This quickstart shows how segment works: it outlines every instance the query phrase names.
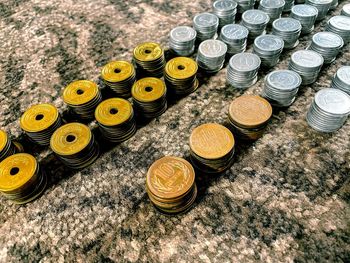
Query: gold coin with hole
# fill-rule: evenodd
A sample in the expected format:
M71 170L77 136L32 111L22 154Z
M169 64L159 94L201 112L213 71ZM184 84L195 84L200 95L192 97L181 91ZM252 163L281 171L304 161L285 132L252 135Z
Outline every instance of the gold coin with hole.
M135 70L133 66L130 62L126 61L112 61L105 65L102 69L101 75L103 79L104 80L110 82L119 82L124 81L130 78L135 74Z
M172 78L177 79L187 79L192 77L197 73L198 67L197 63L192 59L191 58L183 57L176 57L167 62L165 69L166 74Z
M8 143L8 136L6 132L2 130L0 130L0 152L4 150Z
M157 43L151 42L147 42L139 45L134 49L133 54L135 59L143 62L152 61L160 58L163 54L163 50L159 44Z
M138 101L143 102L149 102L154 101L160 98L165 95L166 91L166 87L164 82L161 79L152 77L146 77L148 78L143 78L134 83L134 84L131 91L132 95L132 97Z
M105 126L113 126L121 124L127 121L131 117L133 113L133 109L131 103L128 101L124 99L118 98L112 98L104 101L100 103L97 107L95 111L95 117L97 121L101 124Z
M71 83L64 89L63 94L63 100L66 104L71 105L80 105L85 104L93 100L97 95L99 91L98 85L92 81L86 80L79 80Z

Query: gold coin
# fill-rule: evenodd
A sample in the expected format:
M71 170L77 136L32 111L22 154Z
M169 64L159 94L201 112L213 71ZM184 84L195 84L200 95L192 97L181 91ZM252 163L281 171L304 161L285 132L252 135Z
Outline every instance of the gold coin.
M112 98L104 101L100 103L97 107L95 111L95 117L97 121L101 124L105 126L113 126L121 124L127 121L131 116L133 112L133 110L132 106L129 101L119 98Z
M223 157L229 153L233 148L235 143L233 135L230 130L223 126L219 124L213 123L208 123L199 126L195 128L192 132L190 136L190 147L193 152L197 155L203 158L208 159L218 159Z
M20 122L20 126L24 131L29 132L38 132L46 130L56 122L59 116L59 113L56 107L50 104L39 104L33 106L26 111L21 117Z
M159 44L151 42L147 42L139 45L135 48L133 54L134 54L134 58L140 61L146 62L155 60L159 58L163 55L163 50L160 46Z
M154 101L160 98L165 95L166 89L165 83L161 80L157 78L151 77L146 77L148 78L143 78L134 83L134 84L131 91L132 95L132 97L141 102L149 102Z
M195 173L193 168L191 164L182 158L171 156L165 156L152 164L148 171L146 179L146 183L148 188L152 194L160 198L168 199L172 199L185 194L193 185L195 178Z
M99 89L96 83L93 82L88 80L79 80L71 83L64 89L63 94L63 98L64 102L70 105L81 105L89 102L95 98L97 96Z
M194 76L197 72L198 68L197 64L193 59L185 57L176 57L167 62L165 69L166 74L167 74L171 77L177 79L187 79Z
M245 95L237 98L233 100L230 106L229 111L229 115L231 120L237 124L242 127L253 128L262 125L268 121L272 115L272 108L269 102L265 99L259 96L251 95Z
M62 126L55 131L52 136L50 142L50 146L53 151L57 154L63 156L71 155L76 154L80 152L88 146L91 141L92 137L92 133L88 126L80 123L69 123Z
M0 152L3 151L6 146L8 142L8 137L6 132L2 130L0 130Z
M101 75L104 80L110 82L120 82L129 79L135 72L135 70L133 66L130 62L124 61L112 61L105 65L102 70Z
M36 160L32 155L24 153L18 153L8 157L0 163L0 191L5 192L10 192L22 187L24 185L36 174L38 164Z

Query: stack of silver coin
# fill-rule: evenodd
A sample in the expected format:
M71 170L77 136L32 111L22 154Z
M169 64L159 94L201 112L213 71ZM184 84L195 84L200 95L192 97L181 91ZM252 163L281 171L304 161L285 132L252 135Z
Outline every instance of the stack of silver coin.
M228 24L232 24L235 20L235 16L237 12L237 4L235 1L231 0L218 0L213 3L213 12L219 19L219 26L220 28Z
M289 64L289 69L294 71L296 72L301 76L303 85L307 85L315 82L318 77L320 71L322 67L324 60L322 56L316 52L311 50L301 50L294 52L291 56L291 58Z
M210 73L214 73L219 71L223 66L224 63L227 50L227 47L225 43L219 40L204 40L199 46L197 56L197 62L199 67L206 71Z
M285 4L285 1L283 0L261 0L259 4L259 5L258 9L263 11L267 14L270 16L269 24L272 24L274 20L280 18Z
M258 71L260 67L261 62L260 58L256 54L244 52L245 53L240 53L232 56L229 62L229 66L227 72L227 80L228 84L229 84L235 88L240 89L245 89L253 85L257 82L257 77Z
M320 20L324 19L328 12L332 3L332 0L306 0L305 3L312 6L316 7L318 10L318 14L316 20L316 21L320 21Z
M302 27L301 34L307 34L311 33L314 29L314 25L318 14L318 11L316 7L309 5L304 4L300 4L292 7L290 17L295 19L299 21L301 23Z
M346 44L350 42L350 17L344 16L334 16L328 20L326 27L326 31L332 32L337 34L343 38L344 44Z
M350 96L344 92L338 89L325 88L317 92L307 114L306 119L309 125L314 129L321 132L333 132L337 130L342 127L350 113Z
M299 74L293 71L289 70L277 70L268 74L265 78L265 84L261 95L269 101L273 106L280 107L287 107L291 105L294 101L300 87L302 80Z
M294 5L294 0L285 0L285 5L283 9L283 12L290 12L291 10Z
M338 0L332 0L332 2L329 10L335 10L338 5Z
M343 47L344 43L343 39L338 35L331 32L319 32L313 35L311 44L308 49L315 51L324 57L324 64L328 64L333 62L341 49Z
M350 66L343 66L338 69L332 80L331 88L332 87L333 88L339 89L345 92L350 95Z
M341 15L350 17L350 3L349 3L347 4L346 4L342 7L341 14Z
M231 55L243 52L246 50L247 42L247 38L249 33L248 29L243 26L236 24L230 24L223 27L222 27L219 38L222 41L227 45L227 52L230 56Z
M237 13L241 14L250 9L253 9L254 8L255 0L238 0L236 1L238 5L237 9Z
M197 34L195 30L193 28L186 26L178 26L171 30L170 35L169 45L171 50L177 55L180 56L189 56L194 53L195 47L195 43Z
M197 38L200 42L208 39L212 39L216 35L219 24L219 19L216 15L209 13L200 13L194 17L193 22L194 29L197 31Z
M254 41L253 50L253 52L256 54L260 57L262 66L269 68L274 66L278 63L280 55L283 51L284 43L283 39L278 36L268 34L257 37Z
M241 24L246 27L249 31L249 38L254 38L258 36L266 33L266 31L265 30L270 18L269 17L266 13L260 10L256 10L252 9L253 10L248 10L243 13L242 15L242 19Z
M291 49L295 47L299 44L299 40L298 39L300 35L302 27L300 22L298 20L291 18L287 17L285 18L280 18L274 21L272 25L272 34L279 36L284 40L284 48L287 49Z

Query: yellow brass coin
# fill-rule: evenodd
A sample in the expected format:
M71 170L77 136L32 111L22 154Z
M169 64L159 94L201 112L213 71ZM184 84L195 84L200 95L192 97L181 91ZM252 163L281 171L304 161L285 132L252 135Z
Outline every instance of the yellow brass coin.
M197 155L203 158L208 159L218 159L223 157L229 153L233 148L235 143L233 135L230 130L223 126L219 124L213 123L208 123L199 126L195 128L192 132L190 136L190 147L193 152Z
M167 62L165 69L166 74L167 74L171 77L177 79L186 79L192 77L197 73L198 67L197 63L192 59L191 58L183 57L176 57Z
M139 80L136 82L134 84L131 91L132 95L132 97L141 102L149 102L154 101L160 98L165 95L166 89L165 83L161 80L157 78L152 77L148 77Z
M160 46L159 44L151 42L147 42L139 45L135 48L133 54L134 54L134 58L140 61L144 61L145 62L155 60L159 58L163 55L163 50Z
M20 122L20 126L24 131L29 132L38 132L46 130L48 128L54 124L57 120L59 116L59 113L56 107L50 104L39 104L33 106L26 111L21 117Z
M10 192L22 187L24 185L36 174L37 167L38 165L36 159L32 155L24 153L18 153L8 157L0 163L0 191L5 192Z
M64 102L70 105L79 105L87 103L94 99L97 96L99 89L96 83L93 82L88 80L79 80L71 83L64 89L63 94L63 98Z
M8 138L7 133L2 130L0 130L0 152L3 151L6 146L8 142Z
M100 103L97 107L95 111L95 117L97 121L101 124L105 126L113 126L121 124L127 121L131 116L133 112L133 110L132 106L129 101L119 98L112 98L104 101Z
M56 154L64 156L68 155L72 155L80 152L88 146L91 141L92 137L92 133L88 126L80 123L69 123L62 126L55 131L52 136L50 142L50 147Z
M120 82L129 79L135 72L135 70L133 66L130 62L124 61L112 61L105 65L102 70L101 75L104 80L110 82Z

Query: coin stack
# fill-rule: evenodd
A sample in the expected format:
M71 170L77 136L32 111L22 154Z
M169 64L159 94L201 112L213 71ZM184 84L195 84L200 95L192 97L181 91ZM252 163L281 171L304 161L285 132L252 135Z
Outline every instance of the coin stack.
M228 24L232 24L235 20L235 16L237 12L237 3L232 0L218 0L213 3L213 12L219 19L219 26L220 28Z
M245 53L240 53L232 56L229 62L229 66L227 72L227 82L234 87L238 89L245 89L253 85L257 82L257 77L258 71L260 67L261 62L260 58L256 54L244 52Z
M193 28L186 26L178 26L171 30L170 35L169 45L171 50L177 55L180 56L189 56L194 53L195 47L195 43L197 34L195 30Z
M259 96L249 95L243 95L233 100L230 105L228 115L229 121L234 131L241 139L246 140L256 140L262 136L270 119L272 115L272 108L269 102L265 99Z
M344 16L332 16L328 21L326 27L326 31L332 32L342 37L345 45L349 43L350 41L350 17Z
M314 83L318 77L320 71L322 67L324 60L322 56L316 52L311 50L301 50L294 52L291 56L291 58L289 64L289 69L294 71L300 75L302 79L302 85L308 85Z
M196 75L198 69L198 65L193 59L185 57L176 57L167 62L165 69L165 82L169 92L179 96L186 95L191 93L197 89L199 85Z
M225 43L219 40L204 40L199 46L197 56L197 60L198 66L204 70L209 73L213 73L217 72L223 67L227 50L227 47Z
M285 4L283 10L283 12L290 12L292 8L294 5L294 0L285 0Z
M283 0L261 0L259 4L259 5L258 9L266 13L270 17L269 24L270 26L273 22L273 21L281 17L282 12L285 4L285 1Z
M253 52L259 56L261 60L261 65L267 68L274 67L278 62L284 46L284 42L283 39L278 36L273 35L269 34L265 34L267 35L262 35L254 39Z
M246 11L242 14L242 19L241 24L246 27L249 31L249 38L253 39L258 36L266 33L265 29L270 19L268 15L264 12L260 10L251 9Z
M14 154L19 151L19 150L11 140L6 132L2 130L0 130L0 162L9 156L10 156Z
M350 17L350 3L349 3L347 4L346 4L342 7L341 14L341 15Z
M329 10L335 10L338 5L338 0L332 0L332 2Z
M266 98L273 106L280 107L287 107L291 105L294 101L300 87L302 80L299 74L293 71L289 70L277 70L268 74L265 78L265 83L264 87L262 91L262 97Z
M318 11L316 7L309 5L303 4L299 4L301 5L296 5L292 7L290 17L295 19L299 21L300 22L302 27L301 34L307 34L311 33L314 29L314 25L318 14Z
M49 145L51 136L56 129L62 125L62 121L59 113L56 107L50 104L39 104L33 106L26 110L26 112L21 116L20 121L20 127L32 141L40 145L45 146Z
M130 62L124 61L112 61L105 65L102 70L101 75L104 84L114 91L117 96L121 97L126 98L130 97L131 93L131 88L136 79L136 73L134 67Z
M238 0L236 1L238 5L237 8L237 13L242 14L246 11L254 8L255 0Z
M197 33L197 39L200 43L201 42L208 39L212 39L216 35L219 24L219 19L216 15L209 13L200 13L195 16L193 20L193 26Z
M338 69L332 80L331 88L332 87L333 88L339 89L345 92L350 95L350 66L343 66Z
M72 169L81 169L86 167L93 163L97 159L99 155L99 147L94 138L93 134L87 125L79 123L70 123L62 126L55 131L52 136L50 142L50 146L53 151L60 160L68 167Z
M86 80L80 80L71 83L64 89L63 94L63 100L69 107L74 113L82 119L92 119L94 115L95 108L102 100L102 96L98 87L96 83Z
M132 106L129 101L121 98L110 98L100 103L96 109L95 114L95 118L97 122L102 135L109 141L115 143L119 143L129 139L135 134L136 130L136 123L134 118L134 114Z
M227 54L231 55L243 52L246 50L247 42L247 38L249 33L248 29L243 26L236 24L230 24L223 27L222 28L220 34L219 39L227 45Z
M195 168L202 172L207 173L220 173L230 168L233 162L235 140L233 135L230 130L223 126L219 124L215 123L209 123L198 126L192 132L190 136L190 157L191 161Z
M44 172L40 167L38 162L32 155L24 153L20 153L9 156L0 163L0 192L8 199L17 204L24 204L32 201L39 197L44 191L46 187L47 183L47 178Z
M274 21L272 25L272 34L279 36L284 40L284 48L287 49L291 49L295 47L299 44L299 40L298 39L300 35L302 27L300 22L298 20L291 18L285 17L287 18L280 18Z
M318 10L318 14L316 20L317 21L319 21L325 18L329 10L333 0L306 0L305 3L312 6L316 7Z
M350 96L344 92L338 89L326 88L317 92L307 114L306 119L309 125L314 129L321 132L333 132L341 128L347 119L350 113Z
M152 77L149 77L138 80L132 87L132 92L133 104L138 115L147 119L155 118L159 116L165 112L167 108L166 93L167 89L163 81L157 78Z
M139 45L134 49L133 54L133 60L136 65L136 68L139 75L142 76L158 77L159 78L163 76L164 67L166 62L164 56L164 52L160 45L157 43L150 42L146 42Z

